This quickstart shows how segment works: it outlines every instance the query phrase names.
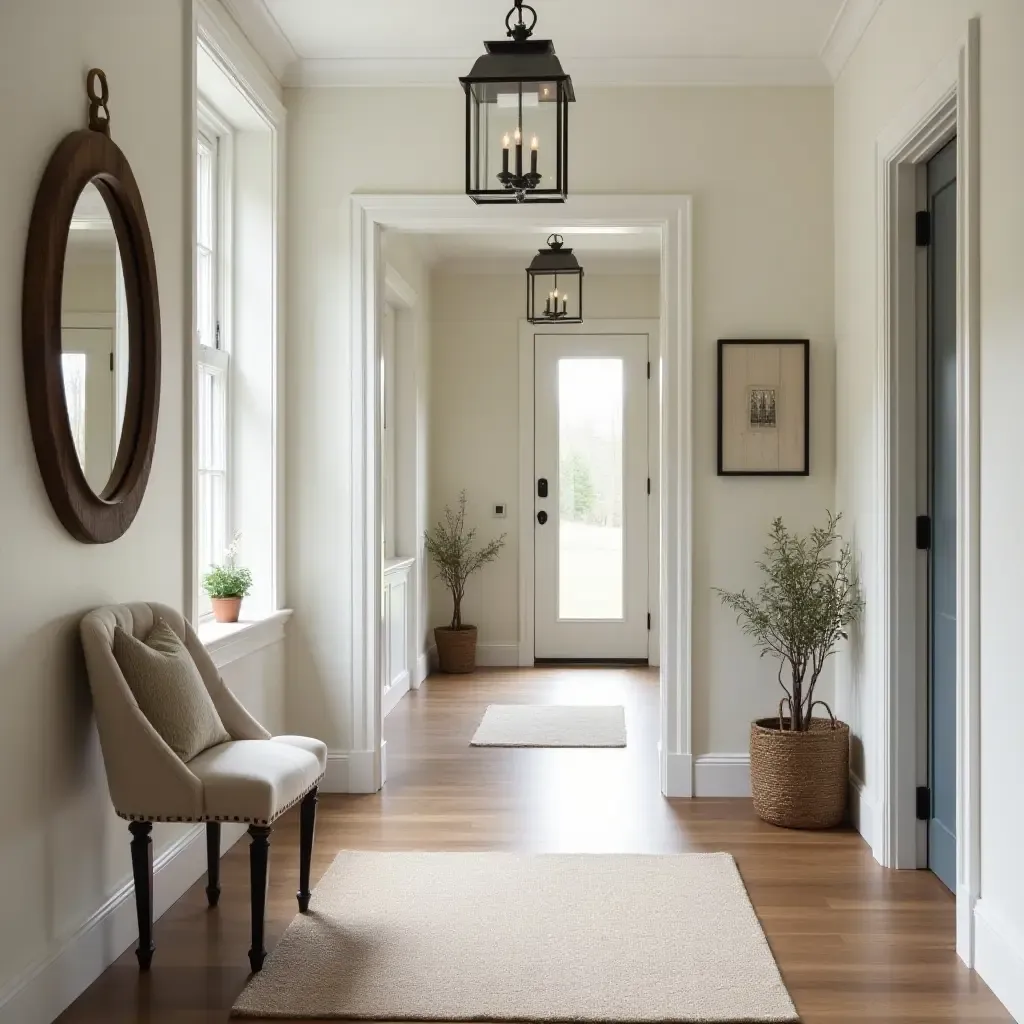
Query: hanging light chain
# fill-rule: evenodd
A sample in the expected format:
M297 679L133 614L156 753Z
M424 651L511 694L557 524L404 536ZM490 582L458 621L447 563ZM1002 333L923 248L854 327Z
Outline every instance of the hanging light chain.
M537 22L537 11L522 0L514 0L514 8L508 12L505 21L508 36L512 38L518 43L524 42L531 37ZM524 21L523 14L524 9L532 13L532 22L527 26ZM514 15L518 16L516 25L511 24Z

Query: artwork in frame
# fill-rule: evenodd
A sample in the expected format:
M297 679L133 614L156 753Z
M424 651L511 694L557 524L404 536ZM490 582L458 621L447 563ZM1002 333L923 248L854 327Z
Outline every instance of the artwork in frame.
M810 416L809 340L742 340L722 339L718 343L717 475L804 476L809 474Z

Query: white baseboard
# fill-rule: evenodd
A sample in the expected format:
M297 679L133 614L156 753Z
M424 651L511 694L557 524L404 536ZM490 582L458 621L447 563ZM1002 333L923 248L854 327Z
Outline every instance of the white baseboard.
M381 787L386 777L386 742L382 744L380 762L380 772L378 777L377 762L374 750L345 751L329 752L326 772L319 791L326 793L376 793Z
M749 753L711 753L697 756L694 761L694 796L699 797L751 797Z
M430 672L430 651L428 650L423 652L418 656L414 674L411 680L411 689L418 689L427 678Z
M993 908L990 902L983 898L975 906L975 942L974 955L976 971L1006 1008L1016 1021L1024 1021L1024 935Z
M477 644L476 662L479 667L519 667L519 644ZM432 671L438 671L437 647L432 645L425 655L428 670L424 677Z
M957 890L956 899L956 953L968 968L975 968L975 912L978 900L967 885L960 885Z
M349 777L348 754L341 752L329 752L324 778L320 786L320 792L327 793L349 793Z
M662 760L662 791L665 796L671 798L688 798L693 796L692 762L692 755L684 753L670 753Z
M512 644L478 644L476 659L477 665L481 667L519 667L519 646L516 642Z
M874 853L876 840L878 836L877 823L877 807L871 793L857 776L851 773L850 778L848 804L851 823Z
M67 939L45 959L31 966L0 993L0 1024L50 1024L125 950L137 942L138 934L133 883L129 881L119 889ZM158 918L206 872L205 826L197 824L154 860L154 917ZM222 854L245 833L245 826L224 823L221 834ZM160 969L160 930L156 927L154 969ZM124 832L124 843L129 843L127 827Z

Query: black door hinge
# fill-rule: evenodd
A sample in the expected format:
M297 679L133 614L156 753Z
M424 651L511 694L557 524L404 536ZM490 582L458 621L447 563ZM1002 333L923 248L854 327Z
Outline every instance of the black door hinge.
M931 214L927 211L918 211L915 217L915 241L917 247L928 247L931 243Z
M916 816L917 820L926 821L930 819L931 815L931 796L929 787L921 786L916 788Z
M930 516L923 515L916 518L916 548L919 550L930 550L932 541L932 525Z
M112 351L109 355L109 368L110 372L114 372L114 355Z
M647 628L649 632L651 629L651 613L647 613Z
M215 348L219 349L221 346L221 325L218 320L215 324Z
M647 379L650 380L651 378L651 363L649 360L647 363Z
M649 476L647 479L647 494L650 495L651 493L651 480Z

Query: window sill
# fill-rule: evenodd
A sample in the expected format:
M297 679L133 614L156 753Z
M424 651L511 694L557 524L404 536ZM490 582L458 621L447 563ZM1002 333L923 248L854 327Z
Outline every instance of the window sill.
M234 623L219 623L212 620L200 623L197 632L217 668L220 669L263 648L280 641L284 638L285 624L292 614L291 609L282 609L259 618L244 620Z

